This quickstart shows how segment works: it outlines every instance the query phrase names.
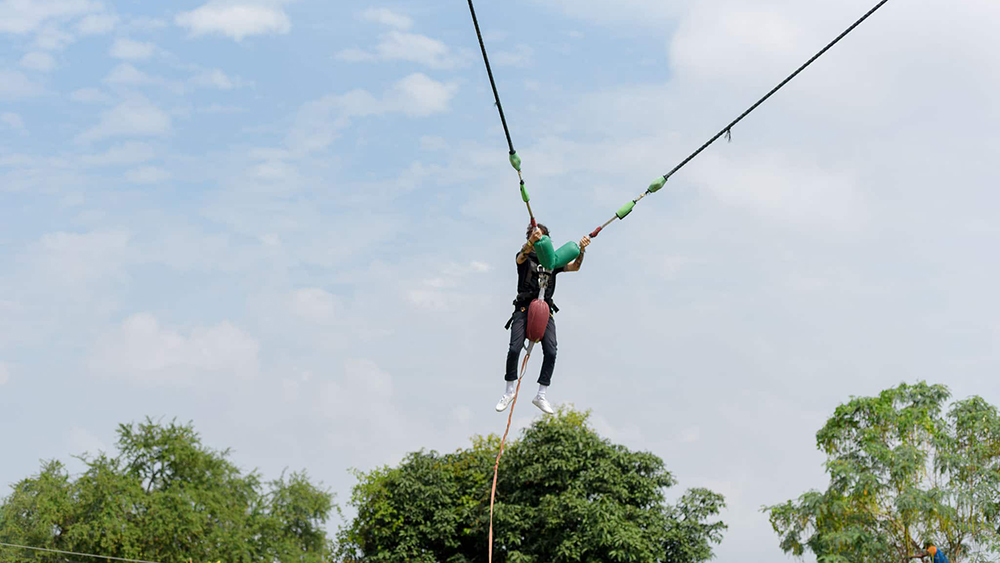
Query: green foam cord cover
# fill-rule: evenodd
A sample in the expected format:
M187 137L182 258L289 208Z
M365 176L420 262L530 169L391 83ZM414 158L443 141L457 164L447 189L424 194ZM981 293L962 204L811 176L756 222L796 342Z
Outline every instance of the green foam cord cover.
M556 255L552 241L547 235L543 235L534 245L534 250L538 258L540 264L546 269L554 269L554 264L556 259Z
M617 211L616 215L620 220L624 218L631 213L635 205L635 202L629 202Z
M647 190L651 193L656 193L665 186L667 179L663 175L652 182Z
M564 267L577 258L580 254L580 248L577 242L568 242L557 250L555 253L555 259L551 269L556 269Z
M520 172L522 163L520 157L515 153L510 155L509 159L512 166L516 171Z

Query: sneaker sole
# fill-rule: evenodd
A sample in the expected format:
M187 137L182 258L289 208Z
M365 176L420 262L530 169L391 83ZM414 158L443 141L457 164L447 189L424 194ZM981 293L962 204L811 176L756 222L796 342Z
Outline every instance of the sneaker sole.
M554 410L550 411L545 409L540 405L537 403L533 401L532 404L534 405L540 410L546 414L555 414Z

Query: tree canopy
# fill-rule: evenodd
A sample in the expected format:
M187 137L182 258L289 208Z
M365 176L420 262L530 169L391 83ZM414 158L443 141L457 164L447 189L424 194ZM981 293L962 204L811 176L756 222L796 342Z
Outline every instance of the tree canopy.
M811 551L821 563L866 563L905 562L929 541L944 550L953 563L996 561L1000 550L1000 417L996 408L977 396L957 401L947 408L950 392L945 386L921 383L891 388L874 397L855 398L839 407L817 435L817 446L827 457L825 468L831 479L826 491L809 491L796 500L765 508L785 552L798 555Z
M494 519L494 561L514 563L546 563L579 562L692 563L710 560L713 544L720 542L725 525L714 519L724 504L722 496L704 489L689 490L675 505L665 501L665 491L676 483L661 459L650 453L634 452L603 439L587 425L587 414L565 410L534 422L519 439L511 442L501 462ZM360 474L350 502L358 510L356 519L339 534L338 558L344 562L476 563L487 560L490 488L499 439L491 436L474 438L472 447L448 454L421 451L412 453L399 465Z
M295 473L264 484L258 472L243 474L228 458L230 451L215 451L205 447L191 425L162 425L148 420L143 424L121 425L118 430L118 454L113 457L102 453L93 458L83 458L86 468L78 478L70 477L65 465L55 460L44 463L39 474L14 484L12 493L0 503L0 542L76 552L165 562L212 561L251 563L275 561L309 563L329 560L333 546L323 526L334 507L332 495L309 482L305 473ZM0 548L0 560L20 560L27 554L13 548Z

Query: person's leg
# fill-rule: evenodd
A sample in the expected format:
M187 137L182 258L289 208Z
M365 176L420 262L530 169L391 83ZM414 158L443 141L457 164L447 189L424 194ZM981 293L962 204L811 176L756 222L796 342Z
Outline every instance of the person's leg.
M544 357L541 370L538 381L539 385L539 391L533 402L539 409L549 414L554 414L554 410L546 399L546 391L551 382L551 378L554 370L557 352L557 338L554 317L550 316L546 330L542 340L542 345Z
M517 371L520 354L523 349L527 322L527 308L519 308L514 314L513 321L510 328L510 338L506 364L505 380L509 382L518 380L518 375Z
M550 315L547 327L541 342L544 356L542 365L538 381L540 385L547 387L551 384L551 379L556 361L557 353L557 342L556 327L554 317Z
M504 411L514 398L516 386L518 362L524 341L527 322L527 310L519 308L514 314L510 328L511 332L505 372L506 389L504 394L495 407L498 412Z

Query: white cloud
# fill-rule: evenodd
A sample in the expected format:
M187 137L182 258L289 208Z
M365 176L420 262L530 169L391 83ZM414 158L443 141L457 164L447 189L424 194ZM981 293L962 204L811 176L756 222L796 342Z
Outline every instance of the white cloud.
M212 115L218 115L242 113L246 111L244 108L237 106L218 104L220 103L214 103L205 107L201 107L197 109L197 112Z
M394 12L386 8L369 8L363 12L361 17L365 20L387 25L399 29L407 29L411 27L413 23L411 18L405 15Z
M70 98L72 101L80 103L106 103L111 101L111 98L96 88L82 88L71 93Z
M95 375L126 379L156 385L192 385L207 376L245 378L255 378L259 369L259 344L255 339L229 322L224 322L211 327L196 327L185 333L163 327L155 316L142 312L128 318L117 328L99 339L89 360L90 369Z
M18 114L10 112L5 112L0 115L0 123L11 129L21 132L25 131L25 126L22 118Z
M381 41L376 47L373 54L357 48L352 48L341 51L337 54L338 58L347 62L394 61L409 61L436 69L451 69L461 64L462 59L454 54L448 46L440 41L423 35L394 30L381 36Z
M148 83L152 81L150 77L129 63L122 63L115 67L103 81L111 84L134 85Z
M65 20L104 10L101 2L90 0L3 0L0 4L0 33L26 34L35 31L45 23L52 20Z
M118 38L113 45L110 51L110 55L114 58L132 61L138 61L147 59L153 56L156 51L156 47L153 43L136 41L126 38Z
M793 224L798 223L804 227L816 228L822 226L838 231L855 231L866 221L866 202L849 173L836 169L827 170L804 162L794 160L785 154L763 151L752 151L745 156L733 158L724 158L715 154L703 155L702 163L694 164L689 172L691 180L701 185L724 204L748 208ZM739 175L742 182L738 185L724 180Z
M104 232L78 233L58 232L46 234L31 247L30 257L41 273L51 276L54 281L75 287L83 284L115 278L121 278L125 276L122 264L129 254L131 237L130 233L122 231L108 231Z
M126 180L133 183L142 184L154 184L161 183L167 180L171 177L170 173L160 167L147 166L128 171L125 176Z
M331 143L339 131L348 125L351 119L393 113L401 113L414 117L424 117L449 110L450 102L457 90L457 85L438 82L420 73L415 73L399 81L380 99L365 90L356 90L340 95L329 96L306 104L301 108L287 141L296 151L305 152L322 149Z
M332 413L355 413L366 410L374 418L380 417L380 413L392 412L391 403L394 387L391 375L379 367L376 363L369 360L349 360L345 364L343 377L327 385L321 396L322 404Z
M448 311L453 310L454 304L445 292L435 289L413 289L407 291L405 295L410 304L419 309L430 311Z
M95 14L86 16L79 21L76 26L77 32L84 36L93 35L102 35L110 32L116 27L119 21L118 16L111 14Z
M0 192L20 192L30 190L44 197L51 197L58 193L71 190L74 186L78 186L80 182L80 176L68 170L71 166L71 161L66 158L57 156L45 157L37 157L25 154L9 153L1 153L0 158Z
M328 323L335 320L338 306L337 299L331 293L319 288L308 288L295 291L291 296L289 305L292 312L299 317L317 323Z
M467 293L457 290L461 287L471 285L467 277L492 271L492 266L482 261L472 261L464 264L456 263L447 264L442 268L430 274L429 278L422 281L421 287L416 288L408 287L403 290L403 294L408 302L416 308L431 311L452 311L463 308L467 305L469 297Z
M55 60L52 55L42 52L29 52L23 56L19 64L25 68L42 72L49 72L55 68Z
M391 110L384 102L365 90L355 90L345 94L328 98L333 101L333 106L340 110L342 116L347 118L358 117L363 117L381 114Z
M0 100L11 101L35 97L44 93L44 88L28 79L25 75L18 71L4 70L0 70Z
M65 32L59 25L52 23L44 25L37 34L34 43L36 47L43 50L56 51L63 49L75 41L77 39L72 34Z
M626 423L619 425L613 423L605 416L597 415L592 417L590 421L594 428L600 435L609 439L617 443L631 444L640 443L644 440L643 432L637 424L631 423Z
M531 47L521 44L515 47L513 51L498 51L493 58L496 66L506 66L523 67L527 66L533 61L534 51Z
M436 136L422 136L420 140L420 145L423 150L432 151L443 151L449 149L449 143L445 138Z
M116 136L152 136L163 135L171 131L171 120L169 115L144 98L135 98L122 103L116 107L103 113L100 123L94 127L80 134L77 138L77 142L90 142Z
M672 21L685 12L687 8L695 0L677 0L670 2L664 2L660 0L619 0L614 3L614 9L609 9L609 4L604 0L533 0L534 3L549 8L560 9L570 16L590 21L602 25L614 24L618 25L622 24L660 27Z
M219 69L203 71L191 79L191 83L197 86L220 89L218 90L231 90L239 85L239 80L235 81Z
M140 70L130 63L124 62L115 67L104 79L104 83L121 86L155 85L178 95L182 95L196 87L211 88L222 90L231 90L235 88L244 86L244 82L238 78L231 78L220 70L201 70L185 81L173 80L158 76L148 74Z
M450 101L457 90L457 85L438 82L423 74L417 73L409 76L400 81L394 88L394 92L390 97L390 105L408 115L421 117L444 112L449 109Z
M111 147L103 154L82 157L81 160L84 164L94 166L110 166L136 164L148 161L155 157L155 151L151 145L143 142L134 141L130 141Z
M5 362L0 361L0 386L7 384L10 380L10 371Z
M274 183L279 185L288 180L296 177L297 169L294 165L279 158L268 158L260 162L254 164L250 169L250 175L253 179L263 183Z
M378 60L376 56L373 54L358 48L350 48L338 52L336 55L337 58L346 62L354 63L365 62L373 62Z
M176 24L187 29L192 37L213 34L220 34L240 41L249 36L271 34L284 34L289 32L291 27L290 19L281 7L284 2L279 0L267 2L249 2L241 1L213 0L193 11L180 13L175 20Z
M441 41L421 35L397 31L391 31L383 38L383 42L378 45L377 51L383 60L402 60L414 62L434 68L452 68L456 62L450 57L450 49Z
M123 31L130 32L144 32L157 31L169 27L170 23L164 19L142 16L138 17L130 17L123 27Z
M450 264L444 267L442 274L447 277L452 278L474 274L488 273L493 269L491 265L485 262L474 260L464 264L454 263Z
M806 45L811 45L813 33L803 28L803 23L784 11L759 7L749 8L739 3L729 2L725 11L716 6L696 5L685 19L671 43L670 54L672 67L691 78L725 77L743 84L756 75L770 76L789 71L806 56Z

